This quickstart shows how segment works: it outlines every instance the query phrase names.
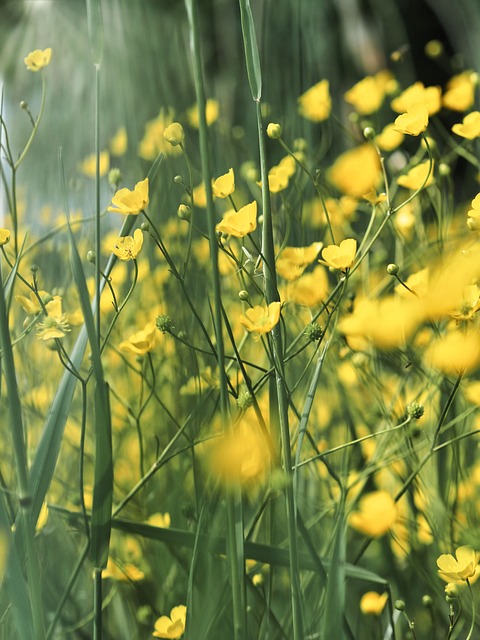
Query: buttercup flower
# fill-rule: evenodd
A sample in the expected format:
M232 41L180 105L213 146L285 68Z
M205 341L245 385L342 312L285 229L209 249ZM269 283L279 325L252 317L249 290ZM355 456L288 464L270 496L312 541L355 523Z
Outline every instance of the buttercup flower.
M213 99L207 99L205 107L206 111L206 117L207 125L209 126L215 122L218 118L219 114L219 104L217 100ZM188 109L186 114L189 123L191 127L198 129L199 125L199 120L197 103Z
M184 634L186 622L186 606L180 605L173 608L170 613L170 617L166 616L162 616L155 621L153 636L158 638L171 639L175 640L179 638Z
M438 572L440 577L447 582L465 581L475 575L477 566L480 558L480 554L472 548L468 546L462 546L456 549L455 557L450 554L441 554L437 560Z
M147 122L145 126L145 133L140 143L138 152L140 157L146 160L153 160L157 157L159 153L164 153L171 156L181 154L182 152L179 146L173 146L164 138L164 132L173 121L174 113L173 107L166 109L162 108L157 117Z
M375 140L377 144L381 150L389 152L394 150L402 143L404 139L404 135L395 128L395 124L386 125L380 134L376 136Z
M226 198L230 195L235 191L235 180L233 168L230 168L228 172L222 175L215 180L212 185L212 191L214 196L218 198Z
M223 220L216 225L216 230L233 236L238 238L242 238L255 230L257 223L257 204L255 200L253 202L244 206L237 211L231 210L224 214Z
M395 121L394 129L401 133L414 136L418 136L421 132L425 131L428 125L428 111L426 106L422 103L413 105L408 108L407 112L397 117Z
M480 193L471 201L471 209L467 213L467 225L472 231L476 231L480 230Z
M329 84L328 80L322 80L308 90L298 98L299 106L299 111L302 116L314 122L319 122L328 119L331 109L331 99L329 91Z
M427 107L428 115L431 116L438 112L441 107L441 91L440 87L436 86L425 87L422 82L417 82L408 88L399 96L390 103L393 110L399 113L403 113L407 112L409 108L416 104L422 103Z
M88 177L92 178L96 178L96 154L92 153L85 158L79 165L79 169L82 173ZM101 178L106 175L109 170L110 163L109 152L107 151L101 151L99 158L99 173Z
M44 50L40 50L38 49L31 52L24 58L24 62L28 70L35 72L37 72L48 65L50 62L52 51L51 47Z
M182 144L185 138L184 130L181 124L177 122L173 122L173 123L166 127L163 133L164 139L168 142L173 146L176 146Z
M4 228L0 228L0 246L3 246L9 243L11 237L11 233L10 230Z
M141 251L143 244L143 234L140 229L136 229L133 237L129 236L118 238L115 244L112 248L112 252L122 261L127 261L135 259Z
M425 355L425 359L430 365L446 374L455 375L469 372L476 369L480 366L480 336L478 331L462 332L464 331L454 330L441 337L434 341L428 349Z
M327 264L329 266L343 271L350 268L355 258L357 243L355 239L346 239L341 242L339 246L335 245L330 245L324 248L322 252L322 258Z
M109 147L112 155L118 157L122 156L126 153L128 145L128 139L126 129L125 127L120 127L110 141Z
M126 188L123 188L117 191L112 199L112 205L108 207L108 211L119 213L126 215L137 215L149 205L149 190L148 177L143 180L137 183L132 191Z
M434 164L433 162L430 170L430 161L426 161L419 164L410 169L405 175L400 176L397 180L397 184L411 190L416 190L423 186L424 189L434 183Z
M388 592L381 594L371 591L363 595L360 601L360 609L364 615L369 615L380 616L384 609L386 603L388 599Z
M357 112L362 115L369 115L377 111L382 104L385 96L385 90L386 86L382 76L378 74L375 76L368 76L363 79L353 86L350 90L345 93L345 100L354 107Z
M156 326L154 322L149 322L144 329L132 335L127 340L120 343L119 348L120 350L138 355L144 355L152 351L156 344Z
M449 109L462 112L471 108L474 103L475 87L478 81L477 74L467 70L451 78L447 85L447 90L444 95L442 102L443 106Z
M351 514L348 521L352 527L360 532L373 538L381 537L391 528L395 521L397 516L396 504L390 494L385 491L375 491L362 497L359 504L360 508L357 512Z
M308 265L314 261L323 245L321 242L316 242L307 247L285 247L276 262L277 271L279 275L287 280L291 281L295 280L301 276Z
M61 339L71 330L67 320L66 314L62 313L62 304L60 296L56 296L44 306L48 315L37 326L37 335L41 340L46 341L56 338Z
M462 123L458 123L452 126L452 132L469 140L472 140L480 136L480 111L474 111L465 116Z
M240 316L240 322L249 332L253 332L258 340L260 336L269 332L274 328L280 319L281 302L272 302L267 307L258 305L251 308L246 311L245 314Z
M355 197L361 197L371 189L376 187L381 175L381 171L380 162L376 151L371 144L366 143L345 152L338 157L333 164L327 174L329 181L339 190L348 195Z

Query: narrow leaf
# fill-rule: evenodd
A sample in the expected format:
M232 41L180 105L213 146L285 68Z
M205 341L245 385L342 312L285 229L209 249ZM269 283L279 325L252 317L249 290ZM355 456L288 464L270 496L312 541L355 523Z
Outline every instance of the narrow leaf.
M256 37L254 22L250 4L250 0L240 0L241 22L244 45L247 73L253 100L260 101L262 90L262 82L260 62Z

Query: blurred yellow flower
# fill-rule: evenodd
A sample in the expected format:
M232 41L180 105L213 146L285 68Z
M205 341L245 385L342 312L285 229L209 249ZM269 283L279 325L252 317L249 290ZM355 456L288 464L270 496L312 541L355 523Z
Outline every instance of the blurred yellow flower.
M352 105L359 114L364 115L369 115L377 111L382 105L385 95L386 84L383 76L379 74L375 76L367 76L357 83L348 91L344 95L346 102Z
M167 142L173 146L181 145L184 141L185 137L185 133L183 128L181 124L177 122L173 122L163 130L163 136Z
M164 528L169 528L171 523L170 514L167 512L163 514L161 513L156 513L151 515L146 521L148 525Z
M11 233L10 230L4 228L0 228L0 246L3 246L9 243L11 237Z
M338 157L333 164L327 174L329 181L338 189L345 194L356 197L361 197L371 189L376 187L381 175L381 169L378 155L374 148L369 144L364 144L345 152Z
M443 373L449 375L458 375L468 373L478 368L480 364L480 336L478 331L466 331L453 330L434 341L425 353L425 359L429 364Z
M319 265L310 273L305 274L287 287L287 299L301 305L309 307L314 307L320 304L327 297L329 286L326 270L323 266Z
M111 249L114 254L121 260L126 261L136 259L142 248L143 244L143 232L139 229L135 229L133 238L132 236L121 237L116 240L115 244Z
M234 210L230 210L224 214L222 221L216 225L216 230L220 232L228 234L238 238L242 238L255 230L257 225L257 204L255 200L236 211Z
M249 332L253 332L258 339L263 334L269 333L280 320L281 302L273 302L266 306L262 306L258 305L246 310L245 315L240 315L240 322Z
M219 113L219 104L217 100L213 99L207 99L205 106L206 114L206 120L208 127L212 124L218 119ZM187 119L191 127L198 129L199 125L198 107L196 103L192 107L187 110Z
M102 573L102 578L110 578L119 582L139 582L145 578L145 573L132 563L123 563L120 565L115 562L110 556L108 560L106 569Z
M470 285L467 285L463 290L463 295L456 309L449 314L458 321L465 321L472 320L477 312L480 308L480 290L477 284Z
M110 141L109 147L112 155L118 157L122 156L126 153L128 146L128 139L126 129L125 127L120 127Z
M50 62L52 51L51 47L44 50L40 50L38 49L31 52L24 58L24 62L28 70L35 72L37 72L48 65Z
M79 165L79 169L82 173L88 177L92 178L96 178L96 154L92 153L85 158ZM105 150L100 153L99 160L99 171L100 177L105 176L109 170L110 162L109 152Z
M409 108L416 104L422 103L427 107L428 115L431 116L438 112L441 107L441 91L440 87L436 86L425 87L422 82L417 82L404 91L396 98L391 103L392 109L398 113L403 113L407 112Z
M330 245L324 248L322 252L322 258L327 264L329 266L343 271L351 267L355 258L357 246L356 240L350 238L342 241L339 246L335 245Z
M314 261L323 245L323 242L316 242L307 247L285 247L277 259L276 262L277 273L285 279L291 281L295 280L301 276L308 265Z
M381 150L389 152L394 150L402 143L404 139L404 135L395 128L395 124L392 123L385 126L381 133L376 136L375 140L377 144Z
M138 355L144 355L151 352L156 345L156 326L154 322L149 322L144 329L132 335L126 340L120 343L119 348L122 351L132 353Z
M39 296L45 305L46 304L53 299L52 295L46 291L40 289L37 296L32 290L29 294L28 299L26 296L20 295L15 296L15 300L21 305L25 312L29 315L36 315L42 311L42 307L38 299Z
M478 75L469 69L457 75L453 76L447 84L447 89L443 97L442 103L444 107L452 110L461 112L466 111L471 108L474 103L475 93L475 88L478 82Z
M192 192L192 196L193 204L197 207L202 208L206 208L206 191L205 184L202 182L194 188Z
M149 203L149 187L148 178L146 178L142 181L138 182L135 186L133 191L126 188L123 188L117 191L112 199L112 205L108 207L108 211L119 213L126 215L137 215L147 207Z
M183 150L178 146L173 146L167 142L164 136L164 131L169 125L173 123L174 111L171 107L167 109L162 108L157 117L147 122L145 126L144 136L140 142L138 151L139 155L142 159L153 161L161 153L172 156L181 154Z
M465 116L462 123L458 123L452 126L452 132L456 134L469 140L472 140L480 136L480 111L474 111Z
M388 592L381 594L371 591L363 595L360 601L360 606L361 612L365 615L369 615L380 616L384 609L386 603L388 599Z
M384 491L374 491L364 496L360 499L359 508L357 512L351 514L348 520L349 525L361 533L373 538L382 537L393 525L397 517L397 511L395 502L388 492Z
M447 582L464 581L474 576L480 559L480 554L469 546L460 546L455 553L455 557L450 554L441 554L437 560L438 573L441 578Z
M425 162L419 164L410 169L407 173L397 178L397 184L411 190L418 190L423 186L424 189L434 183L434 162L425 161Z
M235 180L233 168L230 168L228 172L218 177L212 184L212 191L214 196L218 198L226 198L230 195L235 191Z
M153 634L154 637L175 640L179 638L184 634L186 622L186 606L182 605L179 605L171 609L170 616L162 616L155 622Z
M421 132L425 131L428 125L428 112L427 108L424 104L420 103L410 106L407 110L407 112L397 117L395 121L394 129L401 133L414 136L418 136Z
M309 89L298 98L299 108L299 113L304 117L315 122L319 122L328 119L331 109L331 99L329 89L329 84L328 80L323 80L318 83Z

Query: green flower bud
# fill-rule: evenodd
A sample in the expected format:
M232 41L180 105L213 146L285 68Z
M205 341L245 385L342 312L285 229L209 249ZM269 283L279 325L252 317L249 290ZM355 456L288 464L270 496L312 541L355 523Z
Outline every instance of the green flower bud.
M149 232L150 226L148 222L143 222L140 226L141 230L145 232Z
M399 271L399 267L395 263L392 263L388 264L386 269L388 274L392 276L396 276L397 275Z
M253 399L249 391L248 390L239 394L238 398L237 399L237 405L240 410L244 411L250 407L253 403Z
M184 204L180 204L177 210L177 214L178 218L182 220L189 221L191 220L191 209L188 205Z
M318 341L322 338L323 334L323 330L321 326L316 323L310 323L305 329L303 333L309 341L314 342Z
M248 291L244 290L241 290L238 295L240 300L245 301L249 300L249 295Z
M122 174L119 168L112 168L109 172L108 177L108 181L110 185L116 189L117 189L120 183L122 182L123 178Z
M427 594L422 597L422 605L428 608L432 607L433 603L433 601L430 595Z
M87 254L86 258L89 263L94 264L96 263L96 255L94 251L93 250L89 250L87 253Z
M415 401L407 405L407 413L410 418L418 420L424 415L425 410L423 405L422 404Z
M30 271L32 274L36 274L38 272L39 268L36 264L32 264L30 267Z
M376 134L374 129L370 126L364 127L363 134L366 140L372 140L374 139Z
M28 103L26 101L22 100L19 104L20 108L23 110L27 110L28 108Z
M402 600L396 600L394 606L396 610L400 611L404 611L406 606L405 602Z
M439 175L445 177L450 175L451 171L450 167L448 164L444 163L440 163L438 167Z
M161 315L156 318L156 328L164 334L167 333L171 333L175 327L173 321L170 316L166 315Z
M267 132L267 136L272 139L277 139L281 137L282 135L282 128L280 124L274 123L270 123L268 124L266 132Z
M183 180L182 176L178 175L176 175L173 180L175 184L181 185L183 184Z

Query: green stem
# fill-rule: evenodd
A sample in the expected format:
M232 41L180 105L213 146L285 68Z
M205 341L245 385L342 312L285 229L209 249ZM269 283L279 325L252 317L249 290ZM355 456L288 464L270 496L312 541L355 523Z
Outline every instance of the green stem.
M475 614L476 616L475 607L475 603L474 594L473 594L471 585L469 580L467 579L466 581L471 599L472 607L472 620L468 635L467 634L466 640L471 640L474 629L475 623Z
M17 160L14 164L12 168L13 172L15 173L21 163L24 159L29 150L38 130L40 122L42 118L44 110L45 105L46 91L46 84L45 79L43 71L41 75L42 79L42 93L40 110L34 126L29 138L21 154Z

